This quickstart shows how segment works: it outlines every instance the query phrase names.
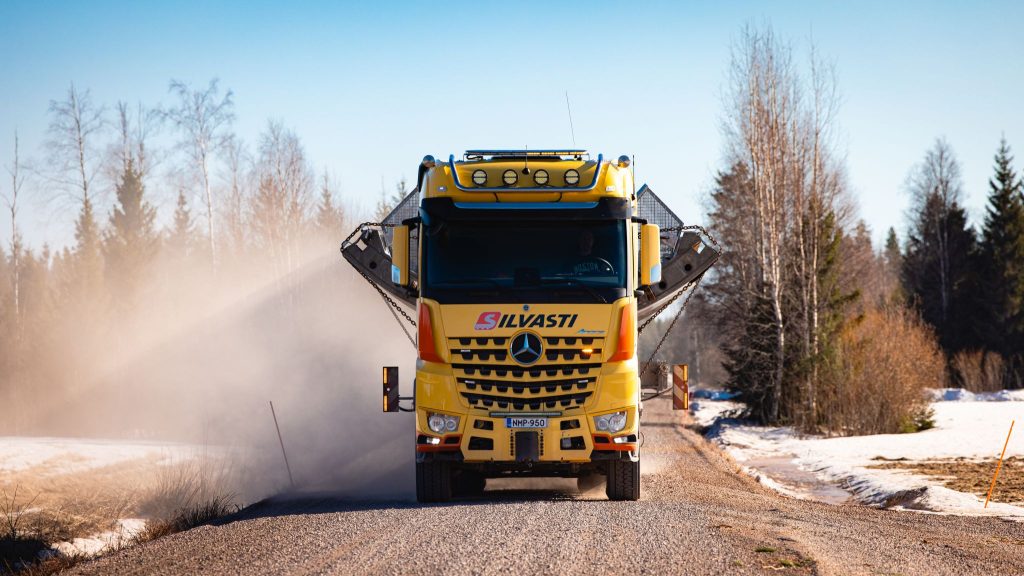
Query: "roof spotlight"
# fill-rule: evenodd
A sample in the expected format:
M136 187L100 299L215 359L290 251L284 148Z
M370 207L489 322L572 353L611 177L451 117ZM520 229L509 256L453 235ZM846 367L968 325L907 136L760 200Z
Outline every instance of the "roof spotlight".
M487 175L485 171L481 170L475 170L472 175L472 179L475 185L480 186L484 186L487 181Z
M434 168L436 164L435 159L432 155L425 155L422 161L422 165L427 168Z
M619 167L624 168L629 167L631 161L629 155L622 155L618 157L617 163Z
M547 171L543 170L538 170L533 174L534 181L536 184L541 186L546 185L549 181L549 175Z
M518 179L518 176L515 170L506 170L503 174L503 182L508 186L515 185Z
M580 176L578 171L571 169L566 171L564 176L565 184L568 186L574 186L579 183Z

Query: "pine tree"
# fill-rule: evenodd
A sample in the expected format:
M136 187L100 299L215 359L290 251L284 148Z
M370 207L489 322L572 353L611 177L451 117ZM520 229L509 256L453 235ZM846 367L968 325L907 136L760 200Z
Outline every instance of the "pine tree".
M979 327L986 348L1000 353L1017 369L1024 353L1024 198L1022 194L1022 183L1012 168L1012 157L1007 142L1003 139L995 157L995 175L989 182L990 189L986 214L981 234L980 257Z
M159 239L154 226L156 211L144 198L145 190L141 176L135 168L133 160L129 158L116 189L117 203L110 216L110 222L104 245L107 274L113 288L122 292L118 301L128 306L133 303L139 280L146 267L151 264L157 252Z

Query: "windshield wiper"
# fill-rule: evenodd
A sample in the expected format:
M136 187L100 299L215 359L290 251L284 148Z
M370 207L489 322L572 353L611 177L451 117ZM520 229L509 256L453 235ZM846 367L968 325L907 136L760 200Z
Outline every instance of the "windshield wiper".
M577 279L571 278L556 278L554 279L546 278L541 280L543 285L553 285L562 284L581 287L601 302L607 304L608 302L599 292L589 285Z

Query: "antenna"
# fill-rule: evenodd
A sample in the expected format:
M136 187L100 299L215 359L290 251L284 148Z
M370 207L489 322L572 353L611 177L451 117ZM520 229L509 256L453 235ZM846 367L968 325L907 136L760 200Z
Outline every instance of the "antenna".
M525 145L524 163L524 167L522 171L523 175L529 175L530 171L528 165L528 145Z
M567 90L565 94L571 134L574 149L576 148L576 144L574 131L571 112L571 106Z

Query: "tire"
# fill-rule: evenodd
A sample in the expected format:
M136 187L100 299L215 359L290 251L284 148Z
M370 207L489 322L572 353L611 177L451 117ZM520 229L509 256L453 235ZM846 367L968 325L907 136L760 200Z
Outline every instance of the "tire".
M455 496L479 496L484 492L486 485L486 478L478 472L467 470L461 470L455 477L453 491Z
M416 485L417 501L422 503L441 502L446 502L450 500L452 495L452 476L450 462L423 462L416 464Z
M620 501L637 501L640 496L640 461L612 461L608 463L606 490L607 497L611 500Z

